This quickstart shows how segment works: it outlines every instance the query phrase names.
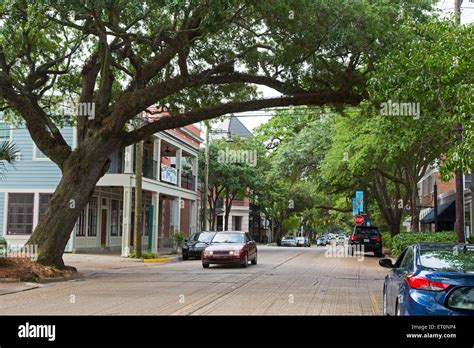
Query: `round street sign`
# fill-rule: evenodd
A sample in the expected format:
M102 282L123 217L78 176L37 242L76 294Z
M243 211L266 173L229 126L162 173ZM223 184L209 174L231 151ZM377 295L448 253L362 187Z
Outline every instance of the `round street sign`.
M360 225L364 223L364 217L360 215L358 215L354 217L354 221L356 225Z

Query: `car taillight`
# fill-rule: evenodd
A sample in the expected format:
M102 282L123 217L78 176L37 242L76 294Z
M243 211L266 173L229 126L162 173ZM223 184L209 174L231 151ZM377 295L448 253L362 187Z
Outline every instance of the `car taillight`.
M406 276L406 278L411 288L420 290L437 291L441 291L445 289L451 285L449 284L439 282L435 282L423 277L419 276L409 275L411 276Z
M381 237L379 236L377 236L373 239L377 242L381 242Z
M352 242L353 241L356 241L360 238L358 236L354 235L352 236L351 237Z

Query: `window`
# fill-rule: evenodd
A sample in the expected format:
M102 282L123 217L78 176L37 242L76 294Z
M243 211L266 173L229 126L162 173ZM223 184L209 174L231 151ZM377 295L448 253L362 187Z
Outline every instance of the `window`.
M119 236L122 236L123 230L123 202L121 201L119 201L119 226L118 228Z
M5 123L0 121L0 142L10 141L10 129L9 125Z
M120 217L119 214L119 201L112 198L111 203L111 236L118 236L119 234Z
M150 206L143 205L142 208L142 235L144 236L148 236L149 229L150 215Z
M428 194L428 179L426 179L422 181L423 186L422 190L423 196L429 195Z
M84 209L81 213L78 219L77 224L76 232L76 236L85 236L86 226L86 209Z
M241 230L242 226L242 217L240 216L233 216L233 229L236 230Z
M430 177L430 193L434 193L434 189L435 181L436 179L434 175Z
M410 246L410 248L408 248L400 265L400 268L403 268L407 270L412 270L413 268L413 250Z
M89 201L88 216L88 226L87 231L88 231L87 235L90 236L97 236L97 201L98 201L97 197L92 197L90 203Z
M10 193L8 196L8 211L7 234L12 235L31 234L33 229L33 217L34 197L34 193Z
M36 145L34 145L33 150L33 160L49 160L49 158L38 149Z
M41 222L42 219L46 213L47 208L49 203L50 202L53 195L54 194L46 193L41 193L39 196L39 221Z

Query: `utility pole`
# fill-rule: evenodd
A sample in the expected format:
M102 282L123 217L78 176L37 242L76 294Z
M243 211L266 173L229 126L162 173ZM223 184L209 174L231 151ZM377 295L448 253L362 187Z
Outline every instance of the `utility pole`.
M434 197L434 218L435 228L435 232L437 232L439 231L438 212L438 208L437 197L438 193L437 192L437 187L436 178L435 176L434 191L433 193Z
M134 223L134 249L136 257L142 257L142 235L141 231L142 223L142 174L143 152L143 140L135 144L135 200Z
M203 228L204 232L208 230L208 211L207 207L208 201L208 196L209 174L209 139L210 127L209 120L204 121L205 127L205 175L203 205L203 221L204 223Z
M455 230L457 237L457 243L465 243L464 226L464 204L463 173L463 169L462 167L455 171L455 190L456 194L455 199L456 217L455 226ZM462 0L455 0L454 7L454 12L456 24L460 26L461 20L461 8ZM462 140L462 123L456 122L455 126L456 142L459 144Z

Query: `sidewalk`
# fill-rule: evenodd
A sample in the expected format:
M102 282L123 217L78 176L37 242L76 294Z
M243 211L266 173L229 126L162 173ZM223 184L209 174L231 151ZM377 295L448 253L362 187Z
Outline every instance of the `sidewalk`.
M104 252L92 254L90 253L66 253L62 256L66 265L72 266L77 268L79 272L83 272L84 270L101 269L113 269L135 267L142 267L145 262L141 259L122 257L120 251L111 252ZM158 251L158 258L169 258L169 261L177 261L181 258L181 254L172 254L172 248L160 248Z
M3 295L30 290L33 289L40 287L40 285L36 283L14 281L13 281L11 282L0 282L0 296Z

